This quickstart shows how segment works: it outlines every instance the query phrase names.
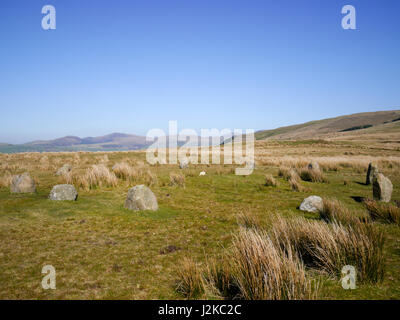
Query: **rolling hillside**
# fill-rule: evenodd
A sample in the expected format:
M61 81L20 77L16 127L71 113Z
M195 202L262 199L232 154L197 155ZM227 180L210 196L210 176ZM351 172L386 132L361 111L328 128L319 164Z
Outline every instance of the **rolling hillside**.
M364 140L374 136L374 139L395 139L400 138L400 110L388 111L360 113L321 120L313 121L301 124L278 128L271 130L265 130L256 132L256 140L306 140L310 139L343 140Z

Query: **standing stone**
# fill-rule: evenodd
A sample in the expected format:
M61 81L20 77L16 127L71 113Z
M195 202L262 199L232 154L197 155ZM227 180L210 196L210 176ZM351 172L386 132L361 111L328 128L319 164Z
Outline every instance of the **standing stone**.
M36 188L34 180L33 180L27 172L23 173L24 174L13 176L10 188L11 193L32 193L36 192Z
M129 190L125 203L125 208L136 211L145 210L150 210L154 211L158 210L158 203L156 197L152 191L148 187L144 185L137 185Z
M320 167L318 163L314 161L312 161L312 162L308 164L308 169L311 170L320 171Z
M372 182L374 174L380 173L379 172L377 165L370 163L369 164L366 177L366 185L370 185Z
M56 173L57 176L66 174L72 170L72 169L71 165L67 164L64 164Z
M375 200L378 200L384 202L389 202L391 199L392 192L393 190L393 186L390 180L382 174L378 173L373 176L372 182L373 188L373 196Z
M63 201L64 200L74 201L77 200L78 194L74 186L69 184L60 184L62 185L57 185L53 187L50 193L49 198L51 200Z
M299 208L300 210L308 212L318 212L322 210L323 206L323 201L321 197L317 196L311 196L304 199Z
M188 168L189 164L189 163L187 159L183 159L185 160L180 161L179 165L180 169L184 169Z

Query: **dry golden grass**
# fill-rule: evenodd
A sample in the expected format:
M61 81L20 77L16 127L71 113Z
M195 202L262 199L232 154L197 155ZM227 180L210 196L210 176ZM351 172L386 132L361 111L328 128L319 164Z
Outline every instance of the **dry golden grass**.
M369 199L363 201L372 219L388 223L392 223L400 225L400 208L391 204L377 202L377 201Z
M158 184L158 180L157 175L149 170L146 170L144 174L144 183L148 186L150 187Z
M348 210L341 202L336 199L329 199L323 198L323 207L320 212L320 216L324 221L329 222L339 223L343 225L350 225L359 222L360 220L356 215Z
M176 291L184 296L189 299L194 299L204 294L205 290L204 287L205 287L203 279L202 272L197 264L191 259L186 257L181 263L181 267L178 271L179 282L178 282L176 287Z
M8 188L10 186L12 179L12 175L8 172L7 172L2 176L0 178L0 187L3 187Z
M328 182L328 181L320 170L306 168L302 168L300 172L300 177L303 181L314 182Z
M185 188L186 178L185 180L185 175L181 173L177 173L171 172L170 175L170 184L173 185L177 185L181 187Z
M290 220L279 218L275 221L271 232L273 240L276 244L288 250L296 250L304 263L308 266L322 271L332 276L340 277L342 268L347 265L351 265L355 267L357 271L357 278L361 282L366 282L375 283L380 281L384 278L385 262L383 251L384 238L382 232L377 229L371 224L358 222L348 226L344 226L337 223L328 224L324 222L310 222L304 219L296 219Z
M112 168L112 170L118 178L125 180L135 181L141 174L141 170L131 167L128 163L124 162L120 162L115 164Z
M233 249L231 255L231 261L234 261L233 266L233 274L242 298L248 300L275 300L310 299L316 296L316 292L311 281L307 278L305 267L294 252L289 250L284 250L280 247L275 245L266 233L252 229L241 229L238 235L234 237L233 244Z
M84 190L88 190L95 189L99 187L113 187L117 186L118 182L116 175L112 172L103 164L93 165L89 168L87 168L84 172L80 171L75 171L73 170L68 173L63 175L65 183L76 185L75 186Z
M239 226L246 228L255 228L253 229L261 228L261 226L260 219L255 214L248 210L243 210L245 211L241 211L237 216L237 222Z
M300 178L297 172L294 168L286 167L280 167L278 171L278 176L283 178L289 181L290 179L299 180L300 180Z
M290 177L289 180L289 184L292 190L298 192L303 191L306 189L300 184L299 180L293 177Z
M272 186L276 187L277 185L277 183L273 176L269 174L265 176L265 186Z

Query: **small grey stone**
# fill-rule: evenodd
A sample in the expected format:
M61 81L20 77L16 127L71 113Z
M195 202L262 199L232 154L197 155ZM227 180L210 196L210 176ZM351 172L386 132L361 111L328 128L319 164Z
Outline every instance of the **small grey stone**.
M67 164L64 164L56 173L57 176L66 174L72 170L72 169L71 165Z
M299 208L300 210L308 212L319 212L323 207L323 201L321 197L317 196L311 196L304 199Z
M65 184L60 184L62 185L57 185L53 187L50 193L49 198L51 200L63 201L64 200L74 201L77 199L78 195L77 191L73 185Z
M125 203L125 208L136 211L146 210L150 210L154 211L158 210L158 203L156 197L152 191L148 187L144 185L137 185L129 190Z
M312 161L312 162L308 164L308 169L318 171L320 171L320 167L318 163L314 161Z

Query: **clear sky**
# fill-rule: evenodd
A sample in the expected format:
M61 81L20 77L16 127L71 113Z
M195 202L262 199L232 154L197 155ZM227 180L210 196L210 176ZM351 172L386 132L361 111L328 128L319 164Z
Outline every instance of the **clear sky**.
M400 1L395 0L171 0L0 0L0 142L20 143L38 139L50 139L67 135L94 136L120 132L145 135L150 128L167 128L169 120L178 120L179 129L219 128L266 129L350 113L400 109ZM357 30L343 30L341 26L341 9L346 3L356 7ZM41 9L46 3L56 7L56 30L43 30Z

